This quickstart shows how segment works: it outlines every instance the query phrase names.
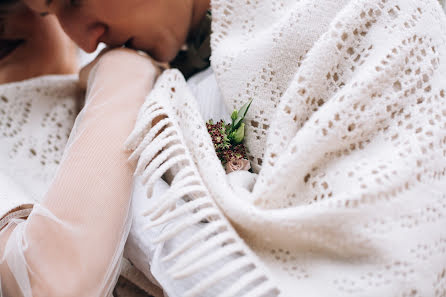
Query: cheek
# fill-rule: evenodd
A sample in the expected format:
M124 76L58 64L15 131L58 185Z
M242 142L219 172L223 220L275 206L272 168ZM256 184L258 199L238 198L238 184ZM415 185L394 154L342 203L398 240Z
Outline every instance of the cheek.
M145 11L147 14L147 8L151 6L149 6L150 0L143 0L145 1L137 0L85 0L84 8L90 12L94 12L95 16L101 21L109 23L122 22L123 20L127 20L127 22L132 22L136 13L137 14Z
M34 30L33 34L30 38L30 42L37 53L43 57L52 56L56 56L60 55L60 52L67 48L67 47L71 42L61 28L55 16L47 16L45 17L39 17L39 21L34 23Z
M33 39L37 40L40 39L42 43L43 43L51 37L54 25L54 21L53 16L48 16L44 17L37 17L33 20L32 25L32 35ZM31 17L29 20L30 24L31 22Z
M36 12L43 12L47 10L46 5L45 6L46 1L40 0L23 0L23 3L27 5L30 9Z
M138 28L141 30L149 31L152 26L156 24L154 19L158 18L158 15L164 13L159 10L160 3L166 0L85 0L85 10L87 10L94 13L97 20L106 24L112 27L118 26L119 28L134 29Z

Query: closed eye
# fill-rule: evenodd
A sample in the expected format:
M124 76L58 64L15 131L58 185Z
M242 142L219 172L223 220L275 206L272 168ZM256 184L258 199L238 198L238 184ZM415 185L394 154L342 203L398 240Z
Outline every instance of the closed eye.
M82 0L70 0L70 6L73 7L80 7L82 3Z

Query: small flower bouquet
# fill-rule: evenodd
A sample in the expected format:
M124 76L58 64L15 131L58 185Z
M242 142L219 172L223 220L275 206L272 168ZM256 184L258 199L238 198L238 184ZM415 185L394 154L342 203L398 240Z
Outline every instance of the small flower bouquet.
M223 119L214 124L212 120L209 120L206 124L207 129L212 139L216 153L227 173L239 170L250 170L251 168L250 163L247 157L246 150L243 141L245 133L245 125L243 121L247 113L252 102L252 99L241 107L239 111L235 110L231 115L232 123L226 123Z

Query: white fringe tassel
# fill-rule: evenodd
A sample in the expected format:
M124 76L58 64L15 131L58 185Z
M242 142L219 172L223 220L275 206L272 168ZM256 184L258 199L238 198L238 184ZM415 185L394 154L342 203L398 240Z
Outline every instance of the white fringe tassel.
M175 172L169 190L164 193L160 204L148 210L143 214L149 217L150 223L145 228L150 228L167 223L173 223L172 228L167 228L154 242L163 242L171 239L188 228L199 224L201 228L197 232L168 255L164 257L163 261L175 260L175 264L171 266L168 272L173 279L181 279L189 277L223 259L229 260L223 265L184 293L185 297L204 296L206 290L235 273L244 273L238 278L217 297L232 297L279 296L279 291L273 282L266 275L265 271L256 265L255 256L238 236L235 231L216 205L212 199L202 180L184 141L178 125L172 121L167 108L151 96L142 107L135 127L126 144L127 148L133 152L129 160L138 161L135 175L141 175L143 184L147 192L147 197L151 197L154 183L170 170ZM152 127L153 119L163 117L156 125Z

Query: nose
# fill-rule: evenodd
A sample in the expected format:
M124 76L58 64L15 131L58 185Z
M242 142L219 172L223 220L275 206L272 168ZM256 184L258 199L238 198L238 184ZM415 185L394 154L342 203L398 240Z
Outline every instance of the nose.
M57 15L60 23L62 27L67 34L78 46L88 53L91 53L95 51L100 41L101 37L105 34L107 30L107 26L99 22L95 22L93 19L79 15L75 16L76 15L68 14L61 13Z

